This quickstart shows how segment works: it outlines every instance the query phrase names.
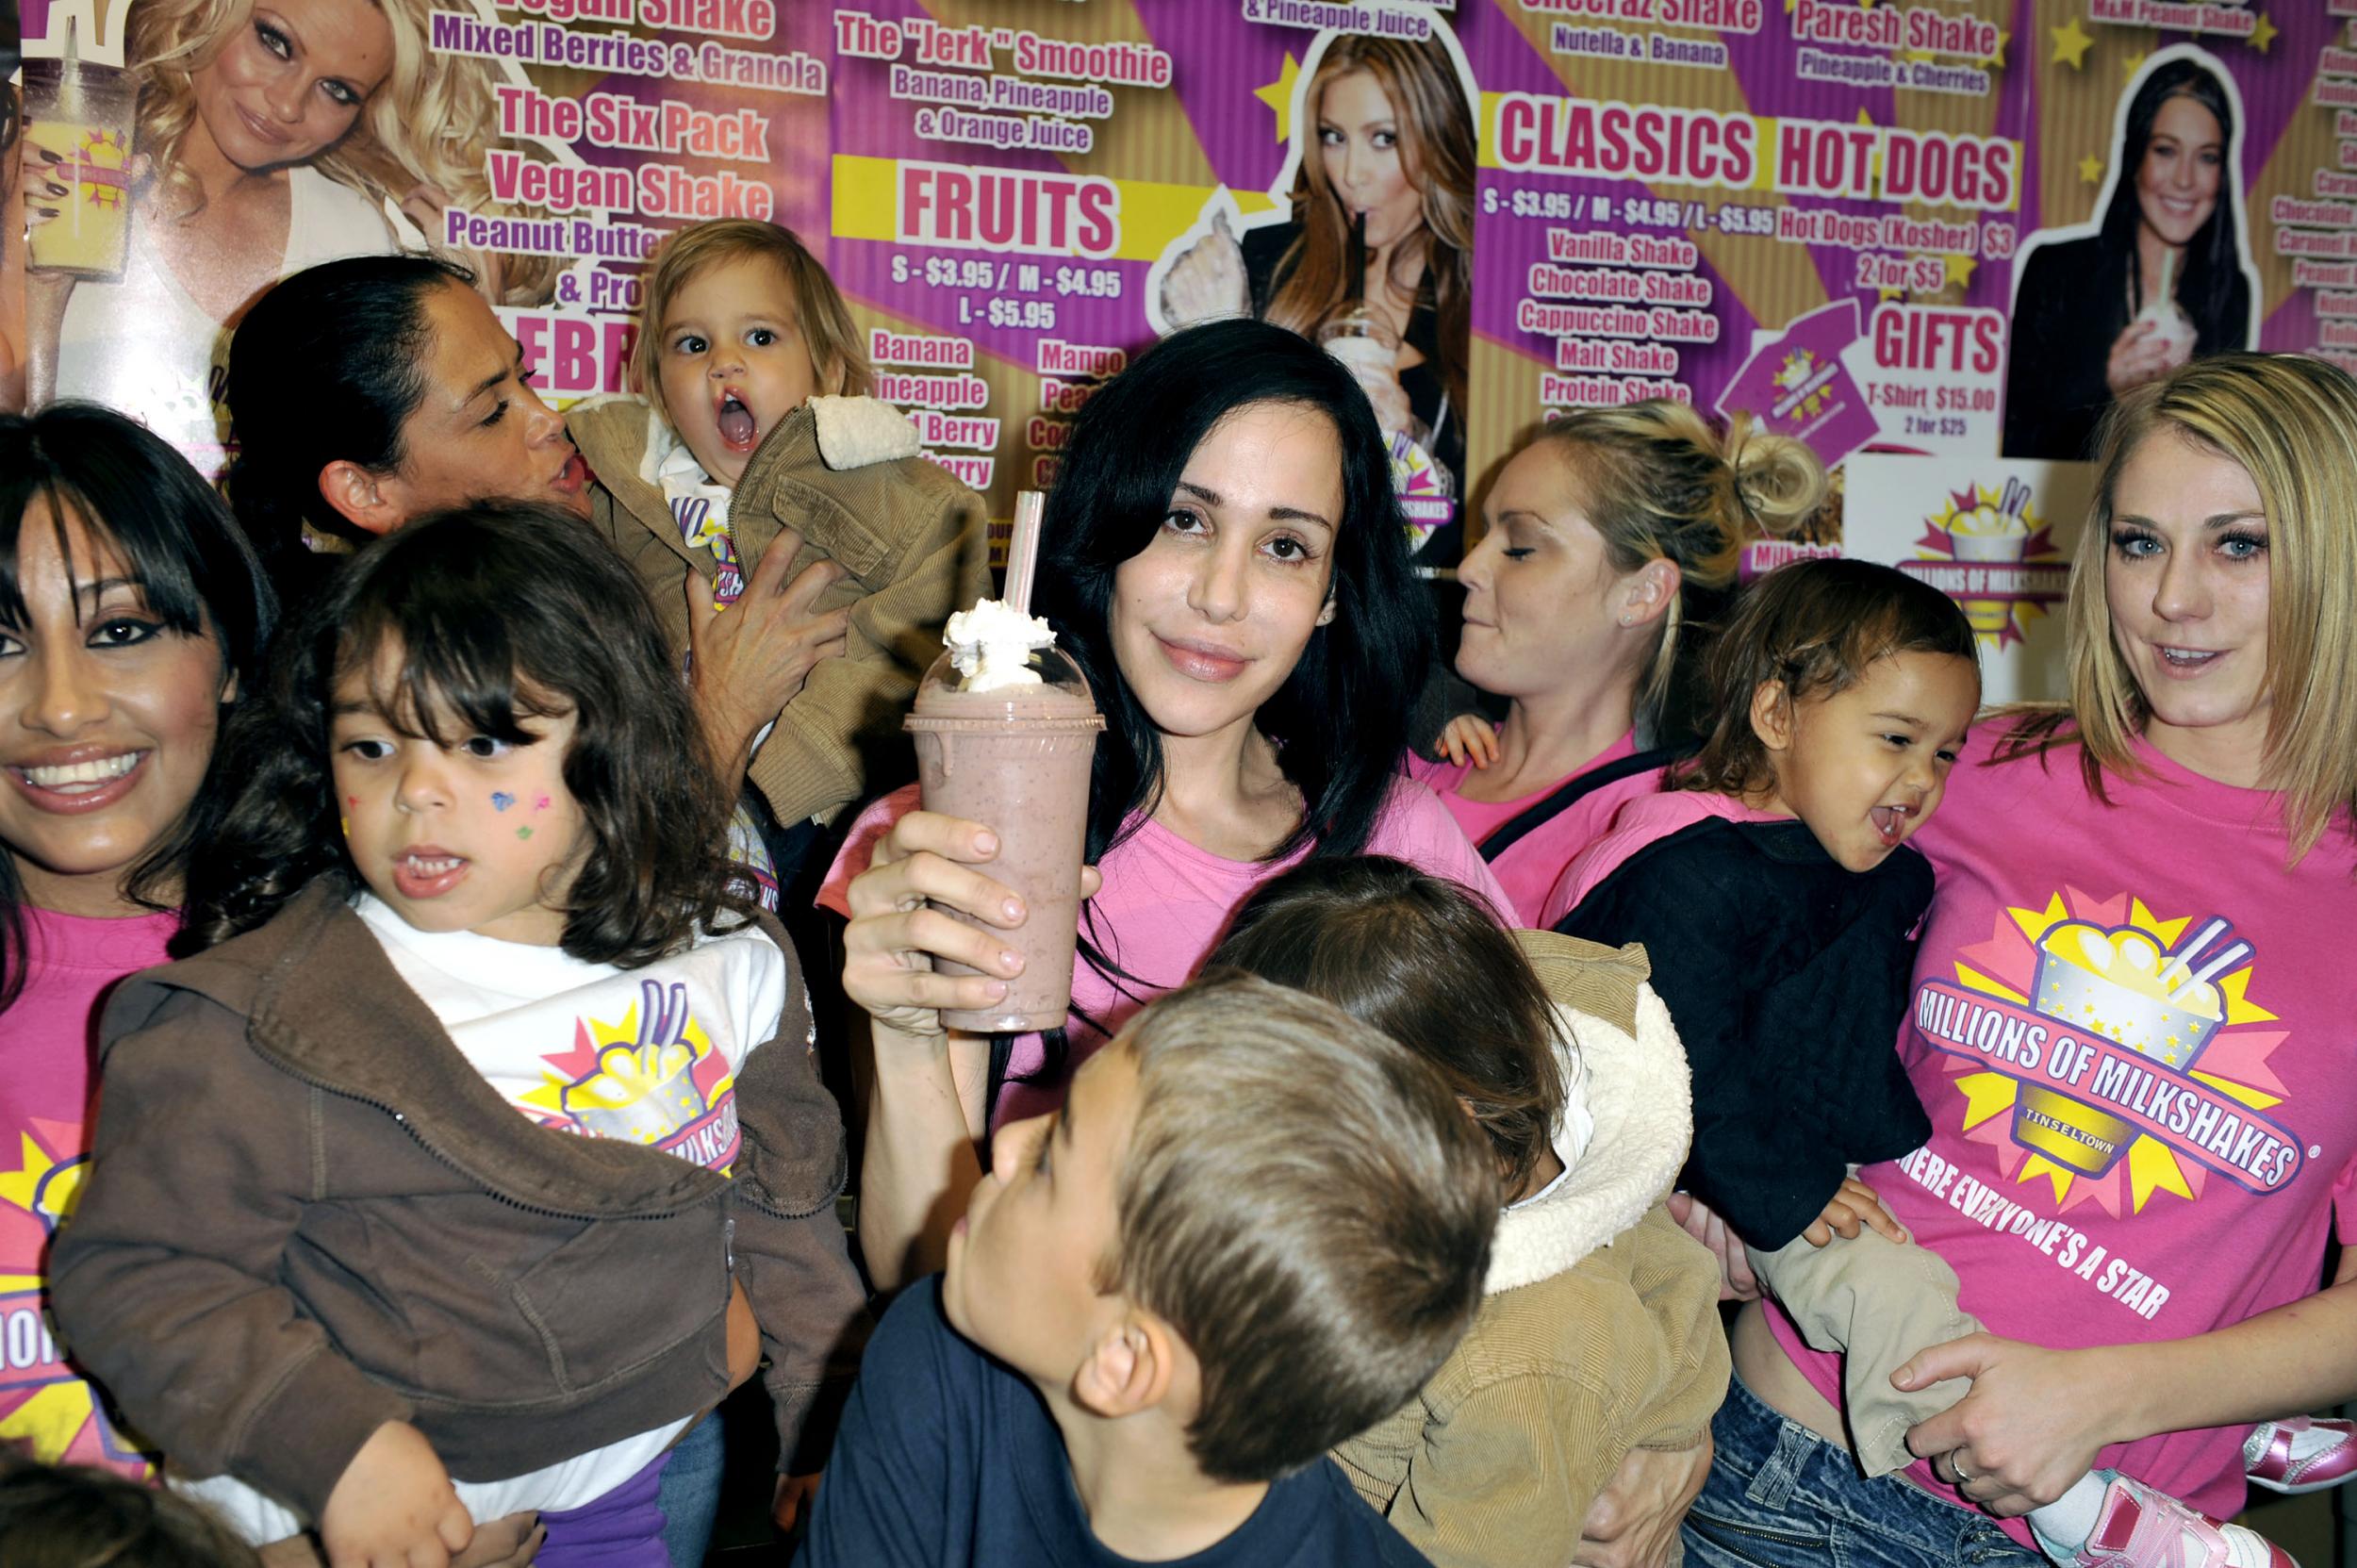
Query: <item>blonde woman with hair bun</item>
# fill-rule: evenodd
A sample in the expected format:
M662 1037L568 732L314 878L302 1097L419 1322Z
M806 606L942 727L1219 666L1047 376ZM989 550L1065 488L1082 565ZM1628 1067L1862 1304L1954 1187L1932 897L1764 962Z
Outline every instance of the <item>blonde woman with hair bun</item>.
M1662 732L1693 596L1730 588L1746 541L1795 532L1824 502L1826 474L1802 443L1755 430L1742 415L1722 430L1686 404L1661 400L1573 413L1537 428L1501 469L1483 504L1484 531L1459 571L1466 601L1456 671L1465 682L1509 703L1500 725L1469 714L1450 721L1439 763L1410 758L1409 773L1434 789L1491 863L1524 922L1537 927L1558 874L1630 795L1652 792L1675 748Z
M423 0L135 0L127 15L125 51L139 92L131 167L132 232L124 277L112 282L35 272L28 286L33 402L81 397L134 414L209 474L223 467L226 413L215 401L230 334L253 300L280 277L346 256L387 254L438 235L444 207L491 210L483 155L496 140L493 69L486 62L435 55L427 45L431 7ZM545 295L552 272L545 259L508 265L469 255L493 303L520 303ZM28 219L36 225L58 218L62 190L42 150L26 140L23 154Z

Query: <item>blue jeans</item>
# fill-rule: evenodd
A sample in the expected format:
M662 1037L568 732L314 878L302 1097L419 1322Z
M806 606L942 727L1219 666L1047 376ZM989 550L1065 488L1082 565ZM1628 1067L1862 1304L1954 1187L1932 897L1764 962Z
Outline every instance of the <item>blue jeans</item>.
M1714 1461L1704 1488L1686 1519L1682 1538L1691 1568L2044 1568L2048 1560L2010 1539L1990 1516L1939 1500L1892 1477L1865 1479L1847 1452L1763 1404L1738 1378L1713 1423Z
M670 1450L669 1461L662 1473L660 1500L665 1519L661 1537L673 1568L701 1568L714 1528L726 1461L720 1412L717 1409L705 1414Z

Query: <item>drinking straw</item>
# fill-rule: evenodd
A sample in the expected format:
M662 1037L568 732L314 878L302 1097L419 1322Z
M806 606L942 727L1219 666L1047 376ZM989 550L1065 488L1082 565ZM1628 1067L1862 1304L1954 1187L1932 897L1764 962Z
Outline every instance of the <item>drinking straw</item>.
M1035 571L1045 498L1042 492L1025 489L1016 496L1013 529L1008 553L1003 602L1017 613L1028 615Z
M2202 950L2230 928L2230 922L2222 917L2214 917L2201 927L2193 938L2181 946L2161 967L2160 980L2169 1001L2175 1001L2179 993L2190 987L2195 981L2191 967Z
M2226 969L2250 955L2253 949L2248 942L2238 942L2226 949L2204 964L2193 974L2196 980L2206 982Z
M1364 275L1366 267L1365 213L1361 212L1354 217L1350 230L1346 253L1344 303L1347 306L1361 304L1364 297Z

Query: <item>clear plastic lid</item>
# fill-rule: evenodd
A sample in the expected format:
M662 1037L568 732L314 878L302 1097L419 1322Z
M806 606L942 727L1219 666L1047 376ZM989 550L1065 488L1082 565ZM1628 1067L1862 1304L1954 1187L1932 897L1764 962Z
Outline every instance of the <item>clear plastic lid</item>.
M920 712L940 706L970 707L986 700L1018 705L1063 697L1094 706L1087 682L1073 660L1060 649L1051 646L1029 651L1023 666L1036 680L996 685L979 691L957 666L952 653L945 650L927 671L916 693L915 707Z

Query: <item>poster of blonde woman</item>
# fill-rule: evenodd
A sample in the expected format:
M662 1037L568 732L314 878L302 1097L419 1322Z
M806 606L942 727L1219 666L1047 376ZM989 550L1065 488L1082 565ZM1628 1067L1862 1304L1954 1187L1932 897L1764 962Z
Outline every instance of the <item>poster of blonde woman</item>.
M1292 117L1293 147L1263 217L1243 219L1233 197L1223 191L1158 264L1148 305L1163 332L1217 317L1248 313L1322 341L1358 374L1393 447L1402 491L1426 565L1449 565L1457 555L1454 503L1463 496L1475 179L1475 96L1471 74L1449 25L1434 17L1420 38L1328 31L1316 37L1302 62Z
M483 195L486 149L496 140L495 76L486 62L441 56L429 49L427 0L135 0L108 13L86 4L27 8L26 133L19 150L19 176L30 231L26 320L31 397L97 400L140 418L209 472L220 470L225 432L215 396L229 333L256 295L284 275L332 258L423 245L446 206ZM548 289L549 267L463 254L494 301L513 303Z

